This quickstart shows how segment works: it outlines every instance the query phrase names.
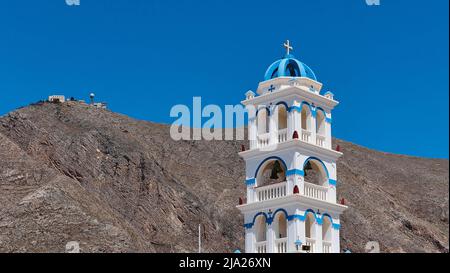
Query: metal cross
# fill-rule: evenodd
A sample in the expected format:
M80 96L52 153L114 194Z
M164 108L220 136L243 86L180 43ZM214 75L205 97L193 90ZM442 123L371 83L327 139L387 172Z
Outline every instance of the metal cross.
M288 55L289 55L291 50L293 51L293 49L292 45L291 45L289 40L287 40L284 44L284 46L286 49Z
M275 88L272 84L268 90L269 92L273 92L275 89Z

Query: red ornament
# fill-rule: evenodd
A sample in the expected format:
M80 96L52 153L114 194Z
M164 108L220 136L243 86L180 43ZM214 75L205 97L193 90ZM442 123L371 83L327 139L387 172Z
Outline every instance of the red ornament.
M341 150L340 145L337 145L336 147L336 151L340 152Z
M345 205L346 201L345 198L342 198L340 202L341 205Z
M241 150L242 152L246 151L245 145L241 145Z
M240 196L239 199L239 205L243 205L243 200Z
M299 194L299 189L297 185L294 187L293 194Z
M293 135L293 139L299 139L299 136L297 131L294 131Z

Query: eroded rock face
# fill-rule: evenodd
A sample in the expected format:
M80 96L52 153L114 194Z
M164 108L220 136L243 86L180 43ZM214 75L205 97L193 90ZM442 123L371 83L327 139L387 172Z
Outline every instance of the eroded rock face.
M68 241L78 241L82 252L194 252L197 248L197 232L199 223L203 228L203 247L205 252L228 252L244 248L243 219L235 208L239 197L245 197L245 184L244 163L237 154L242 144L248 146L246 142L232 141L174 141L169 137L169 126L135 120L109 111L73 102L61 104L38 104L18 110L0 118L0 252L63 252ZM345 197L350 208L344 215L342 221L342 247L362 252L367 241L375 240L380 242L382 251L396 252L405 251L418 251L437 252L448 251L448 160L425 159L385 154L337 140L345 155L338 163L339 197Z

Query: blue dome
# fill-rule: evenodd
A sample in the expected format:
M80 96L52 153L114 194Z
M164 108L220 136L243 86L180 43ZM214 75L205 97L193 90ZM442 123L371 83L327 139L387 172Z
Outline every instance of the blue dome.
M284 57L283 59L275 61L274 63L270 65L265 74L265 81L279 77L306 77L311 79L317 81L317 79L313 71L305 64L296 59L293 55L289 54Z

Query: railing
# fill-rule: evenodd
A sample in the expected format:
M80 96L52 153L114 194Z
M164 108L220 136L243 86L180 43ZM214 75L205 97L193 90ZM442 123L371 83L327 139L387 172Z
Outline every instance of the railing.
M310 246L310 250L309 253L314 253L315 251L315 239L307 238L306 239L306 243L304 243L308 246Z
M261 242L256 242L255 246L256 248L256 253L267 253L267 242L265 241Z
M323 253L331 253L331 242L327 241L323 241Z
M287 238L280 238L275 240L275 244L276 250L275 248L276 253L287 253Z
M316 135L316 145L323 147L325 147L326 143L325 140L326 140L325 136L320 135Z
M262 134L258 135L257 139L258 143L258 148L262 148L268 146L270 142L270 133L264 133L266 134Z
M280 129L278 132L278 143L286 142L287 140L287 128L283 129Z
M256 144L257 142L256 148L263 148L270 145L270 133L265 133L263 134L258 134L257 137ZM289 140L288 135L288 129L286 128L278 130L277 139L274 141L278 141L278 143L282 143L287 141ZM301 132L301 141L314 144L314 142L312 139L312 132L302 129ZM317 134L316 136L315 143L318 146L326 148L327 144L325 136ZM252 143L251 147L254 147L254 144Z
M327 197L328 189L327 187L320 186L313 184L305 182L304 183L304 194L309 197L320 200L327 201Z
M301 138L302 141L306 142L310 142L311 136L311 132L306 130L305 130L302 129Z
M282 182L276 184L265 186L259 187L255 189L256 193L257 201L262 201L274 199L286 196L286 188L287 182Z

